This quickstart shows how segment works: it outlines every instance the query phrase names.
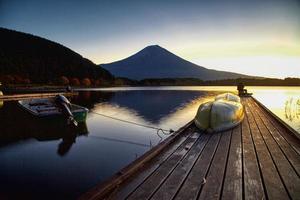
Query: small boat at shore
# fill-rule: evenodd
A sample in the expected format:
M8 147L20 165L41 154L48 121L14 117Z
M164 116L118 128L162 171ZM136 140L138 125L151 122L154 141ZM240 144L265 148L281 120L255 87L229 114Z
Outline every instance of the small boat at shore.
M242 104L237 102L224 100L220 99L221 100L207 102L202 104L199 108L195 118L194 121L197 127L202 130L209 132L215 132L227 130L232 128L236 126L243 120L244 116L244 110Z
M18 101L18 104L25 110L32 115L37 117L40 118L58 118L58 119L65 116L66 114L63 108L57 104L56 99L57 98L48 98L46 99L30 99L22 100ZM87 108L77 105L73 104L69 104L68 109L70 113L67 113L78 123L87 121L86 120L88 110Z

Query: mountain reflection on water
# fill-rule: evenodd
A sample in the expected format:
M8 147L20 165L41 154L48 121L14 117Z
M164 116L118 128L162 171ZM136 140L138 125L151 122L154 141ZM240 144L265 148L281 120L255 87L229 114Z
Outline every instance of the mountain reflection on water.
M201 102L209 97L214 97L212 96L218 93L214 92L185 91L169 90L171 91L153 90L130 90L132 91L104 92L96 92L88 91L79 93L81 94L73 101L88 107L89 109L94 110L101 111L102 108L105 109L105 113L109 112L110 107L113 110L119 109L120 112L126 112L127 116L131 114L135 116L139 116L142 120L148 124L160 124L161 119L165 118L181 109L186 108L189 104L193 104L193 101L198 100L196 101ZM111 113L115 114L114 112Z
M106 179L147 151L168 136L162 134L158 135L156 130L138 126L98 115L98 113L141 124L176 130L185 124L193 118L200 103L213 98L218 92L199 91L157 90L126 90L122 91L81 91L78 96L72 98L71 102L90 108L86 123L78 129L70 129L64 126L59 126L56 122L51 123L46 120L42 122L32 117L18 106L16 102L5 102L0 111L0 123L1 127L0 138L0 158L1 162L0 171L0 195L13 199L17 199L21 197L25 199L73 199L97 184Z
M91 133L89 136L98 136L115 139L134 142L138 144L148 145L153 146L168 136L154 130L146 128L142 126L137 126L133 124L127 124L122 120L124 120L138 124L160 128L167 130L171 129L176 130L184 125L193 118L199 105L203 102L212 99L218 92L191 91L175 90L123 90L121 91L86 91L80 92L79 96L75 97L72 101L89 108L90 110L88 124L89 129ZM109 117L120 119L121 121L110 119ZM99 133L99 128L105 130Z

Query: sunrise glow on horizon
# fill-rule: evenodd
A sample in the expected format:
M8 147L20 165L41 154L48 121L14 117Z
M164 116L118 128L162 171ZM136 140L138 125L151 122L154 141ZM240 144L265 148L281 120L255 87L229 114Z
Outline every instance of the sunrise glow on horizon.
M23 2L13 1L3 1L0 10L2 14L0 21L0 26L40 36L62 44L68 47L97 64L108 63L123 59L130 56L147 46L156 44L185 59L201 66L208 68L252 75L276 78L295 77L300 77L300 3L296 0L255 0L250 2L242 0L208 1L132 1L128 2L120 1L93 1L86 3L79 1L70 1L60 2L46 1L42 3L34 0Z

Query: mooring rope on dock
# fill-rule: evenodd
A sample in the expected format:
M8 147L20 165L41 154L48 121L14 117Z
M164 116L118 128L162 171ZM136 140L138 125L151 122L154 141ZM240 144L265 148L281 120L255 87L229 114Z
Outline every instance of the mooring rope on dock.
M94 111L90 111L91 113L102 116L108 118L119 121L126 123L127 123L138 126L147 128L156 130L159 137L162 138L159 134L160 130L164 135L169 135L173 133L175 131L171 129L168 129L170 130L159 128L161 127L149 126L151 125L141 124L139 123L126 120L111 116L100 113Z

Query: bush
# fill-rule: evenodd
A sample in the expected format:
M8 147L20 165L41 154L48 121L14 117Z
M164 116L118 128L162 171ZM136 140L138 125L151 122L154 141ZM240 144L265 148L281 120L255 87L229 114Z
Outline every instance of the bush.
M95 80L94 86L95 85L96 86L100 86L102 83L103 82L99 79Z
M30 84L31 82L29 78L27 78L23 80L23 83L26 84Z
M114 81L114 85L119 86L125 85L123 80L120 78L116 78Z
M14 83L16 84L20 84L24 83L24 79L19 75L14 75Z
M89 78L85 78L83 79L82 79L81 83L82 85L87 87L90 86L91 86L91 82Z
M69 79L67 77L63 76L62 75L59 79L58 83L62 85L68 85L69 83Z
M78 78L71 78L70 80L70 84L74 86L79 86L80 84L80 82Z
M2 82L2 84L13 84L15 79L14 78L13 76L9 75L2 75L0 78L0 82Z

